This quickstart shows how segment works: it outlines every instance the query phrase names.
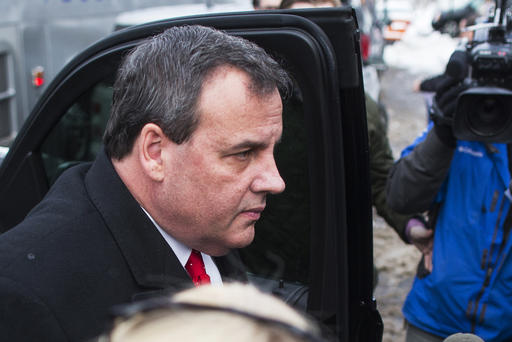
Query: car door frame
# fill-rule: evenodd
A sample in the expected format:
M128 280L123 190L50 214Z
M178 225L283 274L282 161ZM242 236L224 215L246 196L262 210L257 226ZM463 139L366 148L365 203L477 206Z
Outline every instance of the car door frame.
M322 65L320 74L306 76L319 78L317 92L325 91L324 101L313 101L319 107L306 110L317 110L318 116L308 116L308 123L313 133L310 147L310 177L312 193L312 214L317 220L315 234L311 234L313 250L312 260L321 266L313 269L310 302L316 315L329 321L328 312L335 312L336 333L341 340L360 341L376 341L379 337L379 319L371 292L372 271L371 220L366 123L358 35L354 12L345 8L326 12L321 10L285 11L263 13L248 13L208 16L162 21L120 31L83 52L61 71L38 102L29 118L18 135L0 169L0 182L4 182L0 194L26 204L25 212L40 201L49 188L43 176L41 157L37 154L38 146L73 101L70 94L66 97L64 88L71 89L78 95L87 89L86 83L97 82L113 67L114 62L105 56L114 56L118 62L126 50L145 37L158 33L172 25L198 24L215 27L257 41L256 37L263 28L273 30L278 34L288 30L308 37L306 44L313 44ZM33 193L16 193L16 178L28 180ZM342 32L334 32L329 28L341 22L349 28ZM350 43L353 56L342 52Z

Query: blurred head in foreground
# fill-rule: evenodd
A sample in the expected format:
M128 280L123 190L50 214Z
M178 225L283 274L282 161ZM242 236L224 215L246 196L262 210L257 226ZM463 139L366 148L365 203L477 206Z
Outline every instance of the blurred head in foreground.
M451 335L442 341L445 342L484 342L484 340L477 336L473 334L465 333L457 333L452 335Z
M187 290L170 297L159 298L133 304L123 307L112 331L107 335L100 337L98 342L121 342L206 341L249 341L253 342L280 341L323 341L318 326L312 321L272 295L261 292L253 286L240 284L226 284L222 287L205 285Z

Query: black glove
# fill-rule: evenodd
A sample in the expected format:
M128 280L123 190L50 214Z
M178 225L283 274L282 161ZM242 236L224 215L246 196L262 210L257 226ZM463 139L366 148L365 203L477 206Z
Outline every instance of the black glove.
M453 135L452 126L458 98L459 94L470 87L464 81L468 69L466 56L465 52L457 51L452 54L443 77L439 81L433 101L429 109L429 115L434 124L435 132L442 142L451 147L455 147L456 140Z

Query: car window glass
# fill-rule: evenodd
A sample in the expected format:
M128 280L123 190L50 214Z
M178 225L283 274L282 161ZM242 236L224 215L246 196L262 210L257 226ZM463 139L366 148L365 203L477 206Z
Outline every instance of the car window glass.
M102 145L102 136L109 115L112 95L112 82L107 80L97 84L85 93L79 97L77 101L71 106L46 138L41 148L41 155L49 185L53 184L59 175L66 169L80 162L94 160Z
M286 184L286 189L282 194L267 197L267 206L261 219L257 222L255 240L251 245L241 251L243 262L254 275L275 282L267 282L267 286L272 288L273 292L280 291L290 303L305 307L310 261L310 202L307 147L307 140L302 102L297 94L284 105L283 116L283 132L281 143L276 147L275 158L280 173Z
M250 278L255 282L275 292L277 287L288 296L294 291L305 307L305 304L309 272L310 246L310 200L306 132L302 100L298 90L295 94L285 102L283 113L283 134L275 152L277 166L286 184L285 192L277 196L268 196L266 209L256 226L256 238L251 246L241 251L243 261L248 268ZM93 160L102 146L102 136L110 111L112 92L112 80L107 80L99 83L83 94L78 99L67 111L44 141L40 151L49 185L51 185L64 170L80 162Z

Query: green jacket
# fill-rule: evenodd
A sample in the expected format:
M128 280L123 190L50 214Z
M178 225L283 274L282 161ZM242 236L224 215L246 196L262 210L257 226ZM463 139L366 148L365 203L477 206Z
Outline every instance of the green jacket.
M372 203L378 213L399 235L405 242L408 242L405 236L405 228L407 223L410 218L415 217L415 215L404 215L394 212L386 203L386 184L389 171L394 164L394 160L387 135L387 129L385 120L377 103L370 97L366 94L366 104L370 159L370 172Z

